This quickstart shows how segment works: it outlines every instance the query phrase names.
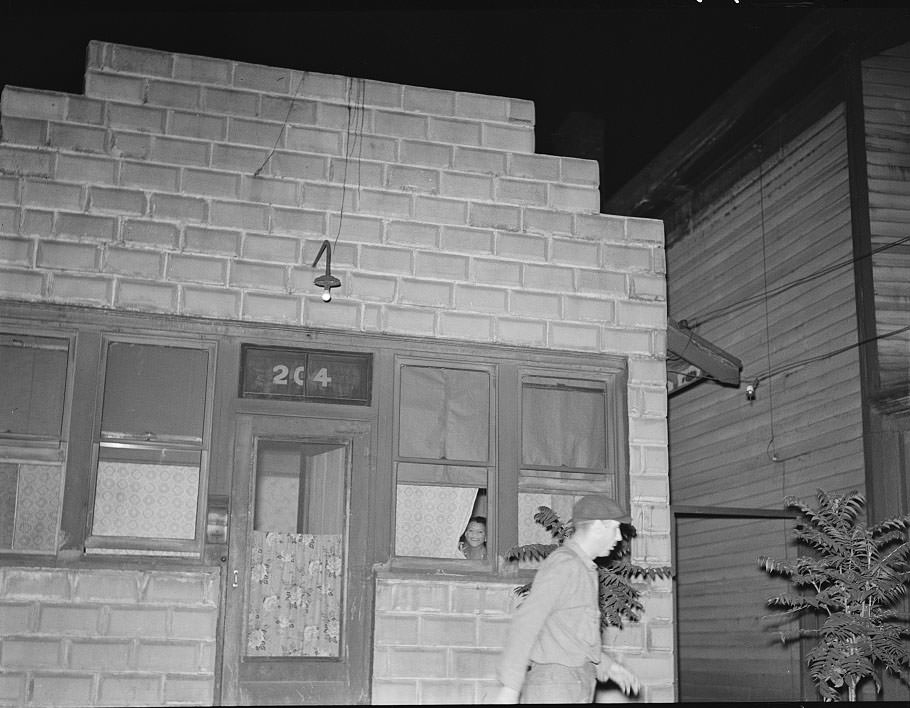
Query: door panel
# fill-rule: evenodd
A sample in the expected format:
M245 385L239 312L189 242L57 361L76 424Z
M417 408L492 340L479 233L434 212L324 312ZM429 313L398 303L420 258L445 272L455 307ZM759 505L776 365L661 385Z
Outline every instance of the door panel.
M365 703L369 696L368 657L370 612L362 611L371 598L367 568L366 487L368 481L370 424L363 422L265 416L243 416L238 419L232 501L232 524L224 642L223 703L249 705L307 703Z
M676 518L678 692L680 702L745 701L800 701L802 689L800 650L798 642L782 645L778 632L794 629L793 623L771 618L778 611L767 606L767 598L792 590L785 579L771 576L759 567L758 556L785 558L794 551L788 542L792 521L788 519L730 518Z

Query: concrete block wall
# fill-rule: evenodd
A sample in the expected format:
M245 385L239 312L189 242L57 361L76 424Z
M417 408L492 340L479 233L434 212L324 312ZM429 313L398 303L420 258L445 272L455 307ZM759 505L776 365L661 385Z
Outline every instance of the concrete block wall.
M530 101L349 78L92 41L89 46L84 95L5 86L0 105L0 299L413 336L620 355L628 359L630 491L638 532L632 559L642 564L666 564L671 556L666 417L666 270L662 222L599 214L598 165L593 161L534 153L534 106ZM332 270L343 282L328 305L312 282L325 265L311 266L324 239L333 242ZM672 685L672 662L654 686Z
M367 81L93 42L89 49L85 96L5 86L0 109L0 297L102 307L507 343L549 348L611 352L650 359L663 356L666 322L662 223L598 214L597 162L533 154L533 104L528 101ZM337 240L332 268L344 283L331 306L322 303L311 264L323 239Z
M184 572L56 569L25 567L0 567L0 704L22 706L75 705L83 706L126 705L212 705L213 699L219 572Z
M376 704L401 705L452 703L469 704L489 702L498 688L495 673L499 655L506 641L510 617L516 601L516 582L472 582L463 580L382 578L377 585L376 596L372 703ZM669 581L639 585L646 611L642 622L628 624L623 628L610 628L605 633L605 642L618 659L637 673L644 683L640 698L647 702L670 702L674 701L672 597ZM598 688L596 702L619 702L626 698L614 687L607 685Z

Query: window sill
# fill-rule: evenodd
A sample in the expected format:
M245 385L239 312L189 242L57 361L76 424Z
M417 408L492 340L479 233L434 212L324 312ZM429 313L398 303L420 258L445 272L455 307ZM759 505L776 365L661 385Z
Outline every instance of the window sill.
M503 583L522 585L533 579L534 571L514 568L510 565L497 570L487 564L467 566L459 566L457 561L453 563L447 563L443 560L436 562L429 560L403 559L399 558L383 563L375 564L373 568L376 579L420 579L440 581L457 581Z

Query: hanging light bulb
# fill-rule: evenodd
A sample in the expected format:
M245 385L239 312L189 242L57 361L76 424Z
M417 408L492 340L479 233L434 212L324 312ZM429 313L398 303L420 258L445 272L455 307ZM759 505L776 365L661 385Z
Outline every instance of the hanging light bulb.
M756 394L756 390L759 384L759 380L756 378L753 383L746 386L746 397L749 402L755 400Z
M341 281L331 274L331 245L328 240L324 240L318 253L313 263L313 268L317 265L324 251L326 255L325 274L317 277L314 281L315 286L323 288L322 299L326 303L330 302L332 298L331 289L341 285Z

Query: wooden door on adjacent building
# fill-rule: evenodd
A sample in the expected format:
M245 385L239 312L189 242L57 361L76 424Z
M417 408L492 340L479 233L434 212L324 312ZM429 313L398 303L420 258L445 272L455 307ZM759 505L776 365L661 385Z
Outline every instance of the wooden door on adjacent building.
M370 575L367 566L366 490L368 481L370 426L368 422L246 415L238 417L231 502L232 509L223 642L222 702L226 704L355 704L369 701Z
M675 514L677 609L678 698L682 702L741 701L800 701L805 690L798 642L782 644L779 632L793 629L793 622L784 623L773 617L777 610L768 607L766 599L793 589L790 583L779 577L773 577L759 567L759 556L784 559L797 553L792 541L793 519L752 517L744 516L714 515L707 513Z

